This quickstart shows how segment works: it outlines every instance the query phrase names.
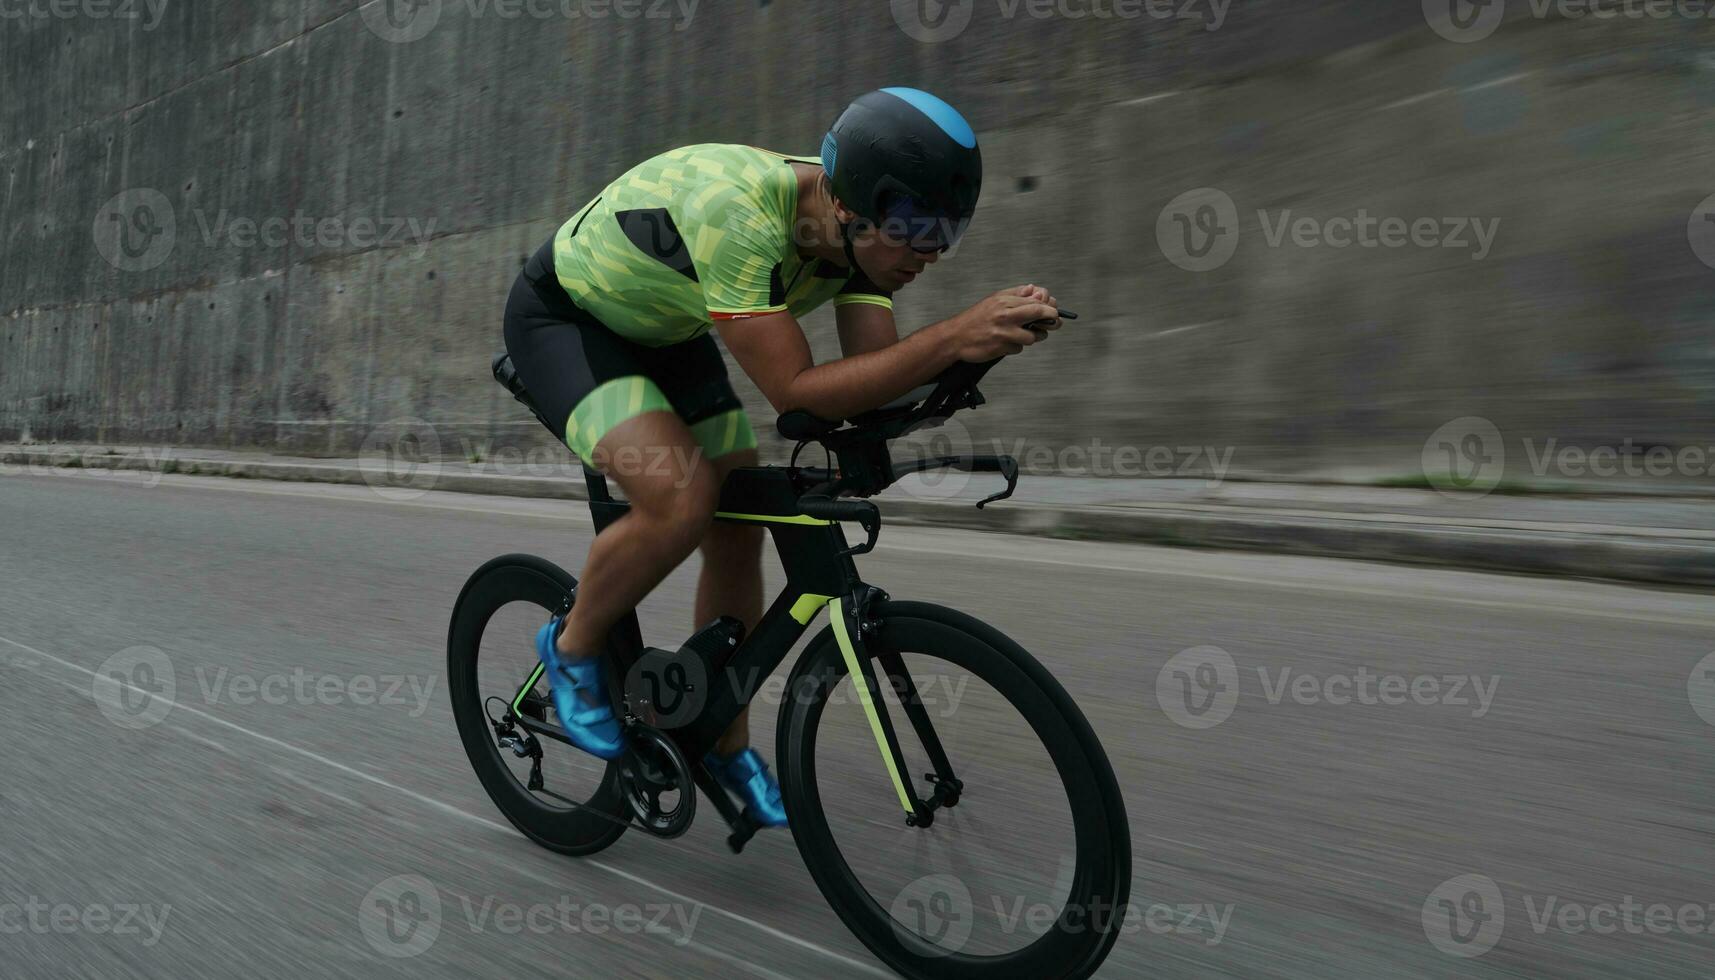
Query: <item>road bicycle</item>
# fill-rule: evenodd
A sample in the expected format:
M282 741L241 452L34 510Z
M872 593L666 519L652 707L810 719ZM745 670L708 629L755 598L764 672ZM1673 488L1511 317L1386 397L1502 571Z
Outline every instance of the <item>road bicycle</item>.
M1007 486L977 506L1010 497L1018 482L1017 462L1008 456L948 455L894 463L888 442L984 403L976 384L995 363L956 365L934 382L881 409L835 423L795 411L779 418L778 432L798 445L789 465L736 469L722 487L717 520L765 525L783 566L787 585L749 635L735 618L710 623L675 650L645 647L635 610L612 630L605 660L628 747L622 758L606 763L571 746L556 717L530 638L547 616L568 614L577 598L577 579L544 558L514 554L491 560L470 577L456 603L448 636L449 691L462 742L482 784L503 815L526 837L551 851L583 857L607 848L631 827L667 839L687 833L701 792L727 824L729 849L740 854L758 829L701 765L714 742L753 699L779 697L775 761L792 837L813 880L843 923L884 963L905 977L1082 977L1091 974L1112 949L1127 909L1131 875L1130 834L1120 789L1102 746L1080 709L1049 671L1011 639L974 617L935 604L898 600L860 578L854 559L875 549L883 522L871 497L912 473L943 469L1002 474ZM599 472L584 467L597 532L627 512ZM768 681L825 608L831 622L810 639L780 689ZM504 354L493 363L496 379L541 418ZM798 466L798 456L813 442L825 449L823 467ZM866 540L849 544L845 523L861 526Z

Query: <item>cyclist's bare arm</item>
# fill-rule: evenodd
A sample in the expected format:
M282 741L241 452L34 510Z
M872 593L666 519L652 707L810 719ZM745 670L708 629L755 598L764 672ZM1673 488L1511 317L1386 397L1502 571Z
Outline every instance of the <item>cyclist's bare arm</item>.
M899 342L897 325L891 308L874 303L856 302L835 307L838 336L844 358L880 350Z
M994 294L963 313L920 330L889 345L821 365L814 364L808 342L797 320L787 312L716 323L722 341L778 413L801 409L822 418L844 419L882 405L925 383L959 360L980 362L1016 353L1048 336L1046 330L1027 329L1027 324L1050 320L1052 329L1059 326L1053 298L1038 286L1020 286ZM851 332L859 343L876 341L882 330L872 322Z

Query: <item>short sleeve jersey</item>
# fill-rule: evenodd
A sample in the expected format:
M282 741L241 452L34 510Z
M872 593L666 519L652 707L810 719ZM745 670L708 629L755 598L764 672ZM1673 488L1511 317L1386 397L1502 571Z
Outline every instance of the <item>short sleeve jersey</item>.
M739 319L786 311L800 317L832 300L838 305L854 302L891 306L891 298L855 270L799 255L791 234L798 203L798 181L791 162L820 165L818 161L740 145L706 144L675 149L645 161L618 178L560 228L555 241L555 265L559 282L579 305L621 336L652 347L684 342L708 332L715 321Z

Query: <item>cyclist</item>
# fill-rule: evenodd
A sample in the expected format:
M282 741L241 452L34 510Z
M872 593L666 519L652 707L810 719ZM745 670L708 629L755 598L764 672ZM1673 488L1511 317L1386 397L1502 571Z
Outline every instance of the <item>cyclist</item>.
M1034 284L1000 291L958 315L899 338L890 299L958 241L972 218L981 188L981 154L971 125L946 102L914 88L888 88L861 96L833 123L818 161L740 145L706 144L673 150L646 160L612 182L531 257L509 295L504 338L522 382L558 435L579 457L620 483L631 510L595 537L571 613L544 626L535 639L562 725L576 745L604 760L625 751L598 660L611 627L696 549L703 553L693 626L728 614L753 629L762 616L761 528L714 521L720 486L733 468L757 465L756 441L712 336L712 328L777 412L800 411L841 420L890 402L961 360L980 362L1019 352L1060 326L1053 296ZM778 784L749 742L747 717L741 715L704 763L764 827L786 824ZM816 366L798 318L832 300L843 358Z

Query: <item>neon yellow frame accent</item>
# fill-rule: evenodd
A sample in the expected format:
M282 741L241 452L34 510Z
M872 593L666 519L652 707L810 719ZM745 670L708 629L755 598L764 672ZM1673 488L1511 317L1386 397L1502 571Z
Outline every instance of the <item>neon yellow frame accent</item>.
M813 594L803 594L799 598L790 609L791 617L801 625L808 625L821 609L834 599L830 596Z
M542 663L538 662L534 671L519 691L511 706L514 715L521 715L521 707L523 700L545 673L545 667Z
M769 522L815 526L830 525L837 522L800 515L792 516L780 516L762 515L728 512L717 512L715 517L723 519L746 521Z
M833 610L831 619L837 642L847 665L853 686L863 707L902 806L908 816L915 813L907 790L890 751L882 724L847 630L843 598L836 598L832 600Z

